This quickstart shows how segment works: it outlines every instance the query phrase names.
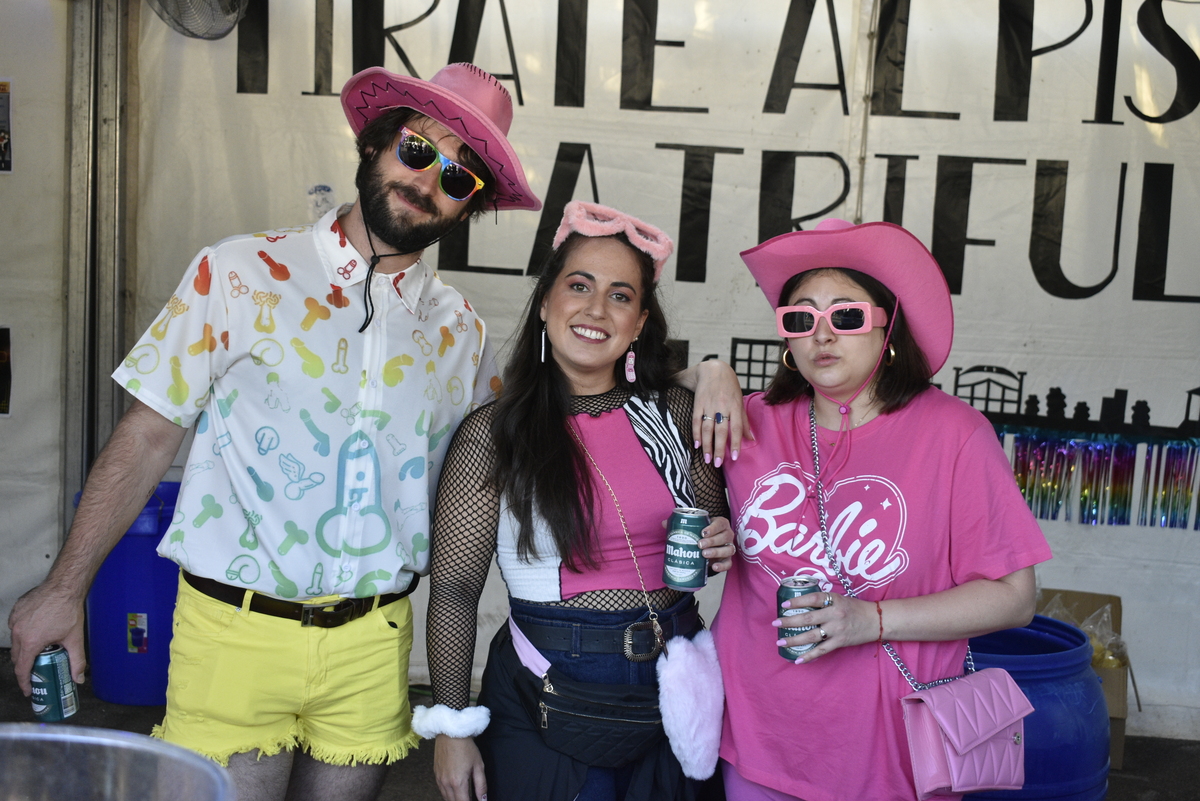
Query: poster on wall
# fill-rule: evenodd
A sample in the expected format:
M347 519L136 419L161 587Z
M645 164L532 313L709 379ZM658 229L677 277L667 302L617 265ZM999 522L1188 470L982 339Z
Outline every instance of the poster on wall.
M11 80L0 80L0 173L12 173L12 154L11 133L12 129L11 112Z

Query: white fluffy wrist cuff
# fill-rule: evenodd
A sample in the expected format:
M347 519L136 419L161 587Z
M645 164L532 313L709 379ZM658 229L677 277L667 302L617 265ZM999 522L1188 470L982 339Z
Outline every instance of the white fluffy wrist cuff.
M455 710L443 704L437 704L431 707L418 706L413 709L412 730L424 739L431 739L442 733L455 738L475 737L485 730L490 720L490 709L480 706L470 707L460 710Z

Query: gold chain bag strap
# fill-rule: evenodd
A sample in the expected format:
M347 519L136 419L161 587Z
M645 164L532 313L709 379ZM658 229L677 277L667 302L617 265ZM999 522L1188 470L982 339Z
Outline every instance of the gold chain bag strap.
M921 801L934 796L996 790L1020 790L1024 783L1023 719L1034 709L1008 672L995 667L976 671L968 646L966 658L968 672L963 676L938 679L927 683L919 683L889 641L882 641L883 647L914 692L901 698L916 790ZM816 431L815 404L810 402L809 419L820 532L828 561L848 596L857 597L832 547L827 528Z

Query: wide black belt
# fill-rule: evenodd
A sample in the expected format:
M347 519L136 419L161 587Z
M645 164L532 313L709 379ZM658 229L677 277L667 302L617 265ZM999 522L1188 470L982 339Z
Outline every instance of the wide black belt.
M394 602L412 593L418 585L419 576L414 574L409 587L403 592L380 595L376 604L376 597L360 598L344 598L339 601L314 604L297 603L278 599L255 592L251 595L250 611L277 617L299 621L301 625L328 628L338 627L363 616L374 609ZM214 599L241 608L246 590L182 571L182 575L187 583L200 592Z
M623 629L599 629L580 624L546 625L516 620L517 625L535 647L543 650L574 651L574 634L577 629L580 637L579 652L590 653L625 653L627 657L657 655L661 650L649 621L641 621L633 623ZM664 642L677 635L690 636L702 625L697 604L693 603L688 608L671 618L659 618Z

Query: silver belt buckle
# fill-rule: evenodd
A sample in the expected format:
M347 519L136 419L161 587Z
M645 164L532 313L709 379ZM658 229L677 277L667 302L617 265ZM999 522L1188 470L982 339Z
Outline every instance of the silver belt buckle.
M309 627L321 625L314 621L314 616L319 612L324 612L331 615L344 611L352 614L353 604L346 604L350 599L344 599L335 603L328 603L312 605L302 604L300 623L301 627ZM342 624L338 623L333 626L321 626L326 628L335 627ZM342 623L349 622L348 619Z
M655 658L663 651L664 639L661 627L657 620L648 620L633 623L626 627L623 634L623 653L627 660L634 662L644 662ZM635 631L643 631L651 629L654 633L654 645L651 651L643 653L637 653L633 651L633 636Z

